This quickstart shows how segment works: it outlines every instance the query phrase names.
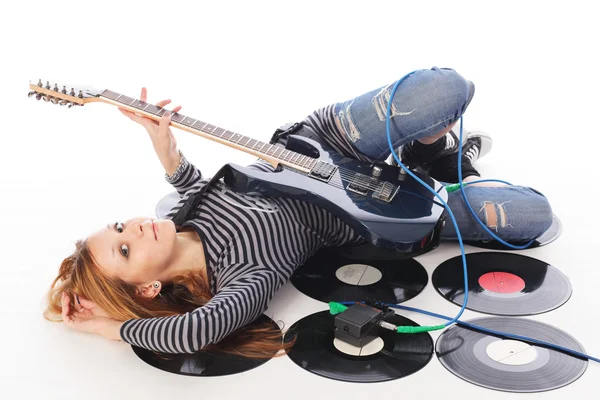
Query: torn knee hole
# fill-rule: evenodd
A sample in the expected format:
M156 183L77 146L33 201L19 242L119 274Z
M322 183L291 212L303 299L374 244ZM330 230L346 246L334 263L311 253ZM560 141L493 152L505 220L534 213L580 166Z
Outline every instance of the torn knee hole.
M483 207L479 210L481 211L479 212L484 211L484 213L486 224L489 228L492 228L497 230L498 226L498 215L497 215L495 207L493 203L489 201L485 201Z

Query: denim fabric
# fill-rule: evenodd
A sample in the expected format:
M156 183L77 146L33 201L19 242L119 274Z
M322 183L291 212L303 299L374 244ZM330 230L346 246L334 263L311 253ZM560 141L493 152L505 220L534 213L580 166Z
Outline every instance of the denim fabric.
M505 241L514 242L528 241L536 238L549 229L552 223L553 215L551 207L546 197L537 191L528 187L519 186L486 187L470 186L465 186L465 193L471 207L482 221L492 232ZM481 226L474 218L464 201L461 191L457 190L448 194L448 204L455 217L461 233L463 240L494 240ZM442 240L457 240L457 234L449 215L442 230Z
M430 70L419 70L406 77L396 90L392 104L390 118L390 133L394 149L408 142L432 135L442 130L458 120L465 111L474 93L474 86L453 70L434 67ZM355 98L335 105L336 120L342 128L346 137L359 152L374 160L384 160L391 153L387 139L386 122L387 106L394 83L369 92Z
M438 133L459 119L469 105L474 93L474 85L453 70L435 67L430 70L419 70L410 75L399 85L394 97L390 121L390 132L393 149L408 142ZM486 187L468 186L465 189L471 206L485 224L500 238L507 241L528 241L541 235L551 226L553 216L551 207L544 195L530 188L522 186ZM336 124L355 149L372 160L385 160L390 153L385 124L387 105L395 82L344 102L334 104ZM448 204L456 219L462 236L466 240L494 240L491 236L479 225L465 204L460 190L449 193ZM442 232L442 240L453 240L457 238L453 223L449 217Z

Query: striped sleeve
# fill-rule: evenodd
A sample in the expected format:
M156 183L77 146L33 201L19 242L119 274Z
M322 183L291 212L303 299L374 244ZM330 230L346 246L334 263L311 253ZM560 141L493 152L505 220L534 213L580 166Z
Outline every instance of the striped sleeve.
M186 159L184 155L180 151L181 158L178 166L175 172L170 176L165 173L165 180L173 186L181 197L200 180L202 179L202 174L200 170Z
M266 310L271 299L282 284L276 273L263 267L246 265L240 266L230 265L235 269L239 268L249 271L225 286L205 305L185 314L170 317L139 319L128 320L122 325L120 333L122 340L132 345L154 351L166 353L185 353L192 354L210 344L218 342L234 331L254 321Z

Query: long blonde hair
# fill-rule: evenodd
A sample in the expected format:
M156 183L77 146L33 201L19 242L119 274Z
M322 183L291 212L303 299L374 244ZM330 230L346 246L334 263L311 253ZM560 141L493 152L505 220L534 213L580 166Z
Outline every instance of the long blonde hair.
M76 294L94 302L114 319L120 321L133 319L171 316L186 313L206 304L213 296L207 281L198 273L191 272L184 276L178 276L171 282L165 283L160 297L148 298L137 295L136 287L121 280L107 276L97 264L87 246L87 239L75 241L76 250L61 262L58 275L51 284L46 298L47 306L43 314L46 319L53 322L62 322L61 294L66 291L72 301ZM262 359L286 355L296 342L296 336L287 342L282 341L283 333L272 321L261 324L250 324L233 332L219 342L205 346L201 351L217 351L249 358L258 358Z

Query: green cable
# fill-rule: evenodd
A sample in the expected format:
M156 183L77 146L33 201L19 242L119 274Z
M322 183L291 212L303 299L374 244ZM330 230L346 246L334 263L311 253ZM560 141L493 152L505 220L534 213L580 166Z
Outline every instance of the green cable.
M464 184L455 183L457 184L453 184L445 186L445 188L449 194L450 193L453 192L457 190L462 186L467 186L463 183Z
M397 327L397 333L407 333L409 334L426 332L444 329L447 326L443 325L439 325L435 326L401 326ZM348 307L340 303L334 302L329 302L330 314L335 315L344 312Z
M443 325L439 325L435 326L399 326L397 329L397 333L410 333L408 334L434 331L443 329L447 326Z
M344 312L348 307L340 303L334 302L329 302L330 312L333 316L334 315Z

